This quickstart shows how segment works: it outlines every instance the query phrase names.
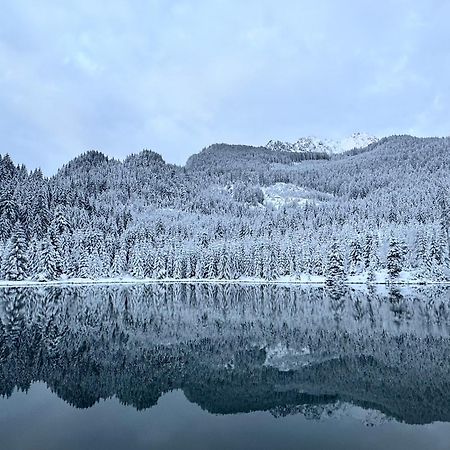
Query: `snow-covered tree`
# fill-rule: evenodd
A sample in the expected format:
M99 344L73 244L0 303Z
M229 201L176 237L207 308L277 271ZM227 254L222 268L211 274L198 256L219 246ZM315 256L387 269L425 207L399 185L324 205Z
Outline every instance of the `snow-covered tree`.
M58 260L59 256L56 251L50 239L46 236L41 242L38 248L37 255L37 265L35 268L35 278L40 281L51 281L57 279L59 274L58 265Z
M328 256L326 267L326 283L330 285L341 284L345 281L346 277L344 269L344 263L343 258L339 244L336 242L334 242L331 247Z
M25 233L21 223L17 222L13 233L6 246L3 259L3 266L1 272L6 280L17 281L23 280L28 276L27 242Z
M400 242L396 238L392 237L389 243L389 251L387 257L387 266L389 277L392 279L396 279L402 270L403 258L403 253L402 248Z

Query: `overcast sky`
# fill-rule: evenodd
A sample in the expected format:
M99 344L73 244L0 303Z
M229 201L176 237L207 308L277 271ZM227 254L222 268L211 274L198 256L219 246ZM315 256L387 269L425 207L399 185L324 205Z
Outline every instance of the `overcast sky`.
M3 0L0 18L0 154L9 153L15 160L32 168L39 166L48 174L78 154L94 148L117 158L147 148L157 151L169 162L184 163L188 156L215 142L263 144L270 139L293 140L306 135L339 138L358 130L378 135L409 133L420 135L450 135L450 2L446 0L222 0L107 0Z

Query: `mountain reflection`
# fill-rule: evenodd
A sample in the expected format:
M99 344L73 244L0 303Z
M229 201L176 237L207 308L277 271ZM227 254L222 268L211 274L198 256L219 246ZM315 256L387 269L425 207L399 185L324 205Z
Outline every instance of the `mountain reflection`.
M124 404L140 409L151 408L165 392L181 388L188 399L211 413L222 414L256 411L270 411L275 417L299 413L315 419L332 414L344 404L352 404L365 409L378 411L384 416L408 423L421 424L437 421L450 422L450 347L449 288L436 287L368 293L351 289L338 294L322 288L259 286L166 284L162 285L30 288L0 289L0 395L11 396L15 388L27 391L34 382L43 381L62 399L77 408L89 408L101 399L116 397Z

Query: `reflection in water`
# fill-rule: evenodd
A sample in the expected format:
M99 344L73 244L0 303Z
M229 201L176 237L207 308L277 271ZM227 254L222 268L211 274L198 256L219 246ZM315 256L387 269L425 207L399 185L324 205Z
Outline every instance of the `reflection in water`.
M0 395L11 396L15 388L26 391L33 382L44 381L62 399L77 408L89 408L100 399L115 396L124 404L139 409L151 408L165 392L181 388L188 399L210 412L220 414L268 410L276 417L299 413L316 419L341 414L350 403L371 412L377 411L380 417L418 425L438 421L450 422L450 351L449 288L408 289L407 295L398 290L369 294L352 289L340 295L319 288L268 286L200 285L165 285L23 289L0 289Z

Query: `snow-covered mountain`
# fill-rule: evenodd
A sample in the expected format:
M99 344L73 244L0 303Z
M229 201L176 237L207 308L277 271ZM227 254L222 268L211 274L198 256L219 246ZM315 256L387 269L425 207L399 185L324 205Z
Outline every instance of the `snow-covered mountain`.
M314 280L323 282L328 275L341 283L343 274L365 281L368 274L377 281L385 281L388 271L391 283L413 278L425 281L450 281L448 240L450 235L450 138L420 138L409 136L390 136L344 157L330 157L329 153L280 151L245 145L215 144L192 156L184 167L166 164L160 155L147 150L119 161L95 151L88 152L70 162L50 179L15 164L8 155L0 158L0 280L7 283L28 280L50 281L71 278L95 279L131 277L147 279L216 279Z
M377 137L365 133L357 132L350 136L339 140L325 139L312 136L306 137L302 137L293 143L271 140L266 144L266 148L275 151L306 152L316 152L332 154L342 153L357 148L363 148L378 141Z

